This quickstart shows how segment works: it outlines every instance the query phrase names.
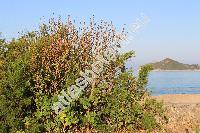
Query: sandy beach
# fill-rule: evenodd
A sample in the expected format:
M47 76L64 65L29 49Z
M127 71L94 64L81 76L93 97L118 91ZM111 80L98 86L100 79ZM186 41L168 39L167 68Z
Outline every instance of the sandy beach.
M200 130L199 131L198 128L200 129L200 98L200 94L168 94L166 95L154 96L154 98L160 101L163 101L166 108L169 121L167 124L163 125L164 129L160 132L173 133L200 133Z
M162 101L163 99L164 103L179 104L200 104L200 94L168 94L164 95L154 96L156 99Z

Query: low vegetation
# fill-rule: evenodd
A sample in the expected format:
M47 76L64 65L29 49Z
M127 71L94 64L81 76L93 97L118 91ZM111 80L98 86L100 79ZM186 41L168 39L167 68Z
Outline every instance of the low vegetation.
M58 100L58 96L62 90L68 91L69 86L74 84L76 79L80 76L80 72L91 68L91 64L95 59L92 53L93 46L100 48L99 53L103 52L114 42L116 48L120 47L120 41L124 39L125 33L123 29L119 34L111 23L103 21L99 22L95 22L92 18L88 27L83 21L78 29L70 18L68 18L67 22L51 19L48 24L42 24L39 31L30 32L16 39L7 42L3 39L0 40L0 128L0 132L9 133L19 132L17 133L28 132L34 133L43 132L50 132L54 133L61 132L133 132L140 130L150 131L156 128L160 128L160 124L165 121L164 109L162 104L149 97L149 94L145 88L147 83L148 74L152 67L147 65L140 68L138 77L134 76L132 70L124 69L125 61L133 56L133 51L125 53L119 55L116 61L112 61L104 67L103 71L98 78L94 78L94 83L88 86L79 97L63 110L60 114L56 114L52 109L52 104ZM74 44L78 45L75 49Z

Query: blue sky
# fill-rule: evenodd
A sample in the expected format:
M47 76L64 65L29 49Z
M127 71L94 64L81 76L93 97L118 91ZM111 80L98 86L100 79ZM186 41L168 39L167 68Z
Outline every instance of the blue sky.
M149 0L98 0L94 1L90 0L36 0L32 1L22 0L0 0L0 31L4 37L9 39L18 36L18 32L35 30L41 22L43 17L47 20L55 14L54 16L62 15L60 16L65 19L67 15L71 15L73 19L80 20L87 19L94 14L96 19L112 20L117 27L123 26L123 24L131 25L137 18L140 18L140 14L143 13L150 18L150 22L138 30L137 34L133 40L128 46L124 46L126 50L132 50L136 51L136 59L131 60L133 64L138 65L154 61L160 60L166 57L169 57L185 63L200 63L200 0L195 0L191 1L187 0Z

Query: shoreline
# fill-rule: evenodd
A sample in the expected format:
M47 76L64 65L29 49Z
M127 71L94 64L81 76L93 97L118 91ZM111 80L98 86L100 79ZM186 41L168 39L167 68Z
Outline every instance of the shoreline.
M153 70L150 72L200 72L200 70L161 70L155 69L157 70Z

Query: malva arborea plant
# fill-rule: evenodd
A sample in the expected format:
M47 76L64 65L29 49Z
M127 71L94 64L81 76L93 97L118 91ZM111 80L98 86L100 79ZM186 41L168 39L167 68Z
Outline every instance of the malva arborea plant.
M98 76L103 70L104 64L108 65L110 61L115 61L117 57L117 50L113 48L107 48L104 52L103 50L103 55L99 54L96 55L96 51L92 54L96 56L95 58L94 56L95 62L94 61L92 65L92 70L87 70L86 68L85 72L82 72L81 70L80 75L81 77L75 80L76 84L77 85L71 85L69 88L67 93L63 90L61 91L61 95L58 96L59 102L54 103L52 107L52 108L55 112L57 114L62 111L65 107L64 106L70 105L70 101L71 102L75 99L77 99L80 95L83 90L89 85L87 84L92 84L94 79L97 78L98 78ZM75 44L76 46L78 45L76 44Z
M20 133L27 132L35 133L42 132L59 133L74 132L84 132L88 133L93 132L135 132L139 130L144 130L149 131L158 128L164 117L164 112L162 104L151 98L145 87L148 80L148 72L151 70L149 65L141 67L138 77L134 76L133 70L125 69L125 62L135 54L132 51L123 53L118 52L126 35L125 29L117 30L114 26L112 22L103 21L103 20L95 22L94 18L90 19L89 23L83 22L78 23L71 20L69 16L66 21L51 19L48 22L41 25L38 31L29 32L16 39L14 39L10 42L0 41L0 43L6 50L1 50L1 56L0 61L2 66L0 73L2 76L0 84L0 132L16 132Z

